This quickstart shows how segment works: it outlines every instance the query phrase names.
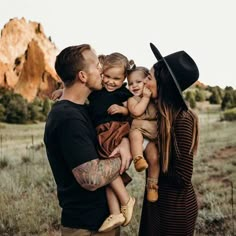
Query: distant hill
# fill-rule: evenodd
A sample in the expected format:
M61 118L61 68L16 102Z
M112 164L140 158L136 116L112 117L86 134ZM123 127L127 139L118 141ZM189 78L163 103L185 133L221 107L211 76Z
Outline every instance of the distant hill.
M0 86L13 89L13 91L20 94L29 101L31 101L37 96L43 98L49 96L53 90L57 89L60 80L54 69L54 63L58 50L55 45L45 34L42 25L39 23L30 21L28 22L23 18L19 19L15 18L6 23L1 31L0 44Z

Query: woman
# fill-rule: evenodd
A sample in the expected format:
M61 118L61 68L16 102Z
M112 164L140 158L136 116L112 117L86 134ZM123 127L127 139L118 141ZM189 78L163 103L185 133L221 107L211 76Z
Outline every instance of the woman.
M199 78L199 71L194 61L186 52L182 51L163 57L155 46L151 43L151 48L158 61L151 69L151 76L146 79L146 86L152 91L152 98L156 101L158 113L158 132L159 132L157 144L160 155L159 198L157 202L151 203L144 199L141 221L140 225L139 236L151 236L164 235L168 236L177 235L184 236L189 235L193 235L198 209L196 197L191 181L193 166L193 155L196 152L198 143L198 121L196 116L188 108L182 96L182 91L192 85Z

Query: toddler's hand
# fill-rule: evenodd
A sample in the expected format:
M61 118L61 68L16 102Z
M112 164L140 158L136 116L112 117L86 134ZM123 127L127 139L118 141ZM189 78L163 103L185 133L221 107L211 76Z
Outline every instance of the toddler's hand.
M120 113L122 113L122 111L123 107L116 104L114 104L110 106L107 111L108 113L108 114L112 115Z
M146 97L150 98L151 96L151 90L145 86L144 85L143 93L143 97Z
M52 93L51 98L54 102L55 101L61 97L63 93L63 89L59 89L57 90L56 90Z

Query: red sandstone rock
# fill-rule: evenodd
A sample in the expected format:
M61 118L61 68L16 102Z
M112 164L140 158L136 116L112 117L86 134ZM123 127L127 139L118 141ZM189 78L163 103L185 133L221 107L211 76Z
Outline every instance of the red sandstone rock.
M58 86L60 80L54 69L54 63L58 51L54 43L46 37L42 25L36 22L27 22L24 18L20 19L14 18L9 21L4 27L1 32L0 45L0 86L11 88L17 93L19 93L29 101L32 101L36 96L43 97L49 96Z

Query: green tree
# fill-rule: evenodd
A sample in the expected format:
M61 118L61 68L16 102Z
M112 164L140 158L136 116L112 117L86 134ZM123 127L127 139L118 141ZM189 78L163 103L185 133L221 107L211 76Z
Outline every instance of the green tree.
M196 106L196 102L194 98L192 98L194 97L190 98L189 104L190 102L190 106L193 110Z
M29 103L31 104L28 104L28 116L29 120L33 121L40 120L41 114L40 109L41 111L41 108L33 103Z
M21 95L17 94L12 94L11 99L8 104L6 108L6 121L10 123L25 123L28 119L28 104L27 102Z
M195 93L192 91L188 90L186 93L185 100L189 102L191 101L189 100L195 97Z
M209 98L209 102L212 104L220 104L221 102L221 97L219 93L219 91L215 86L212 90L212 94Z
M197 89L195 95L195 100L199 102L205 101L205 94L203 90L201 90Z
M5 112L6 110L4 106L2 105L4 104L0 104L0 121L5 121L6 117Z
M235 90L227 89L223 98L221 105L222 110L232 108L236 106L236 92Z
M42 113L46 116L47 116L51 108L51 104L49 99L47 98L46 98L43 103Z

